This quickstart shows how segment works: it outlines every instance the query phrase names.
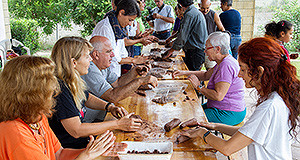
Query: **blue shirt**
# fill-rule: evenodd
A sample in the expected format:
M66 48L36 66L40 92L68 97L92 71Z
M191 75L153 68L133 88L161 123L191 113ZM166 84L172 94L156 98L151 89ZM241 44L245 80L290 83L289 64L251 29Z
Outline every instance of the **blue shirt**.
M238 11L234 9L230 9L230 10L222 12L220 15L220 19L226 31L227 29L231 34L240 35L241 27L241 16L239 12Z
M175 22L174 26L173 31L178 31L180 26L180 19L178 16L175 20Z

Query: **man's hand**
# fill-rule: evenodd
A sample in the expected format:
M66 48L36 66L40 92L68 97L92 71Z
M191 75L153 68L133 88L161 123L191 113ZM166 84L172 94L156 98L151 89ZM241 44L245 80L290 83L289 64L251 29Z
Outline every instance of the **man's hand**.
M141 123L142 125L142 120L140 119L133 118L129 118L130 116L134 114L135 113L131 113L123 117L117 121L118 129L125 131L138 131L136 130L140 129Z
M189 76L188 79L188 81L189 79L195 89L196 88L200 85L200 82L198 78L193 74Z
M157 87L158 84L157 79L156 77L149 75L145 77L141 77L139 78L143 79L143 85L149 84L154 87Z
M172 49L167 50L165 53L162 54L162 58L165 59L170 57L173 53Z
M166 49L167 48L173 47L172 46L175 40L171 41L173 40L170 41L165 44Z
M128 114L127 110L122 107L114 106L116 105L111 104L109 108L108 109L114 117L118 118L118 119L123 117L127 115L128 115Z
M144 32L139 36L144 37L145 37L153 33L154 31L154 29L152 28L148 28L150 29L146 29L145 32Z
M157 13L153 13L153 18L157 19L161 19L163 17L161 15Z
M167 41L165 40L159 40L158 43L160 45L165 45Z
M149 61L149 57L145 56L136 56L137 57L134 57L132 62L134 63L132 64L144 64Z
M141 43L145 46L152 43L151 39L150 41L148 37L149 36L141 38L141 42L139 43Z
M135 71L136 71L137 75L142 76L146 76L146 75L150 69L147 65L138 65L133 68Z
M148 39L152 42L159 42L159 39L157 37L153 36L147 36Z

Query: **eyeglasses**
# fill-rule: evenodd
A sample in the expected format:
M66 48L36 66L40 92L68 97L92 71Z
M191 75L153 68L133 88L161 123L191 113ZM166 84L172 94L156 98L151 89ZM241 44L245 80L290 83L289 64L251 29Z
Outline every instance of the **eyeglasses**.
M206 47L205 50L207 51L215 47L212 46L210 47Z

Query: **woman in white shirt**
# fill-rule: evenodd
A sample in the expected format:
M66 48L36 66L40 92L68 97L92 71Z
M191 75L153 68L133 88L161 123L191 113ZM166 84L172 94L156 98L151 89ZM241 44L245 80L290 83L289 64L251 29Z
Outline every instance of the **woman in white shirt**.
M210 145L225 155L230 155L238 151L247 146L248 148L248 160L285 159L283 160L292 159L290 140L296 136L296 127L299 120L300 108L300 82L296 74L296 68L288 62L283 50L274 40L266 38L255 38L241 45L238 52L239 53L238 60L241 69L239 75L245 82L247 88L255 87L259 97L257 101L256 108L248 121L241 128L236 126L229 126L217 123L201 123L201 127L195 129L189 130L181 135L191 138L200 137ZM212 134L205 128L217 130L233 137L226 141Z
M111 65L112 70L120 77L121 73L121 64L141 64L147 61L149 59L146 57L140 57L136 58L128 57L128 53L125 46L129 46L133 45L137 43L147 44L151 43L151 38L147 37L142 38L133 40L132 39L128 39L126 34L124 31L125 27L132 24L136 18L140 16L141 14L138 4L135 0L119 0L115 5L117 9L111 11L106 14L106 18L102 20L96 25L94 29L91 37L98 36L102 36L106 37L111 41L112 47L114 51L115 57L113 57Z

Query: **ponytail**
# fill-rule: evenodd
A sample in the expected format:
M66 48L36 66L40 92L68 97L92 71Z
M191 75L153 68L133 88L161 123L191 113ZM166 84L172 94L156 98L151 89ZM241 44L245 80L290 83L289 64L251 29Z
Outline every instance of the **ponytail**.
M280 38L280 33L283 31L286 35L287 31L288 31L292 29L293 25L291 22L284 20L282 20L277 23L273 21L274 22L269 23L265 26L265 30L266 30L265 34L272 37L276 38Z

